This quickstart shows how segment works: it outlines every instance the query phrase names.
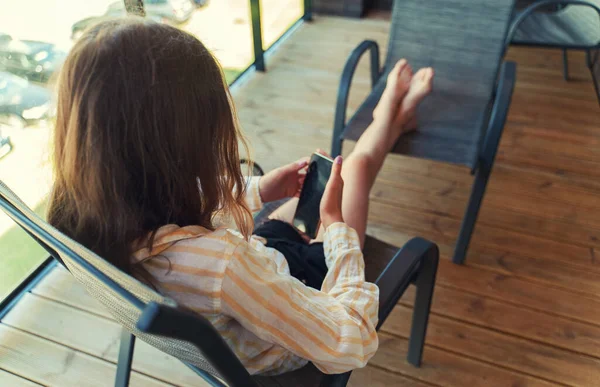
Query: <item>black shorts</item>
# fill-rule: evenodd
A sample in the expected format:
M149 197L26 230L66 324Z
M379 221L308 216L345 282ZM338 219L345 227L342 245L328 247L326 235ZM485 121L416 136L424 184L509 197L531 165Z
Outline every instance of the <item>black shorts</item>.
M325 257L322 243L315 242L311 244L307 243L295 228L291 225L285 222L277 220L269 220L256 228L253 234L267 239L266 246L277 250L283 254L287 261L292 276L298 279L308 286L320 290L324 279L328 269L325 262Z

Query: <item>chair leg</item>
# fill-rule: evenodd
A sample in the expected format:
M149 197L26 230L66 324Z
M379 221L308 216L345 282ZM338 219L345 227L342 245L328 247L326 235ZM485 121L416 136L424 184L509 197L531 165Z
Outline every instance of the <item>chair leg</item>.
M564 80L567 81L569 80L568 65L568 50L563 48L563 72Z
M129 383L135 342L135 336L125 329L123 327L121 335L120 345L115 382L115 387L128 387Z
M597 51L595 55L594 54L594 58L592 58L592 54L590 50L586 50L586 62L591 74L592 78L592 80L596 93L599 104L600 104L600 84L599 86L600 79L597 78L594 69L594 67L599 59L599 55Z
M417 289L414 306L407 359L409 363L417 367L421 365L422 356L425 340L431 304L433 295L439 257L438 249L429 250L427 257L421 261L421 266L420 271L415 283Z
M481 205L489 178L491 169L482 166L477 169L471 194L463 220L454 253L453 262L457 264L462 264L464 261Z

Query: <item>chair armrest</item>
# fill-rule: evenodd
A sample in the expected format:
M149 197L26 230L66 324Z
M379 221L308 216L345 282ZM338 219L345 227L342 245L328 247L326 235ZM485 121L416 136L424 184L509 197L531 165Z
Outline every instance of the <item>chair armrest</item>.
M352 371L341 374L325 374L322 378L319 387L345 387L349 381Z
M256 385L243 365L213 326L205 319L194 313L153 302L149 302L145 307L136 325L137 329L143 332L185 341L195 345L202 354L230 386L234 387L238 386L242 387L247 386L251 387ZM205 372L201 375L208 382L215 386L224 386L218 379Z
M347 60L343 70L337 96L334 123L334 138L331 152L331 156L335 157L341 153L341 146L336 139L340 137L346 125L346 116L349 93L352 80L357 66L363 54L368 50L370 51L371 77L372 89L381 75L380 69L379 48L376 42L371 40L365 40L354 49Z
M518 16L512 22L505 40L504 51L508 48L517 30L522 22L534 12L538 9L550 5L577 5L590 7L596 10L600 17L600 7L593 3L588 1L582 0L543 0L541 1L537 1L530 5L518 14Z
M437 244L419 237L416 237L407 242L392 259L388 265L383 271L375 282L379 288L379 298L380 302L379 309L379 321L377 327L377 331L384 322L405 291L414 279L423 264L424 260L433 260L437 262L439 255Z

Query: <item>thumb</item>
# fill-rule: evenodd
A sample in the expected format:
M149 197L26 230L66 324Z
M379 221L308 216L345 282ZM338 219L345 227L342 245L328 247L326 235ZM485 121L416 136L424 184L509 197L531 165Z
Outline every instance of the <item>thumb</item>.
M343 161L342 156L337 156L334 160L329 181L332 182L337 180L341 180L341 175L342 163Z

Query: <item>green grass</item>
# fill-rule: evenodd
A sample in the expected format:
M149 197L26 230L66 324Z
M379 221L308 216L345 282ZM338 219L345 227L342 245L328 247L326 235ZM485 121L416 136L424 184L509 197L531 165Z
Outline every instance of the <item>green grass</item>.
M36 242L18 226L16 224L0 236L0 300L4 299L20 282L48 257L48 253ZM35 208L35 212L41 215L45 214L47 203L46 199Z
M242 69L234 69L224 68L223 70L224 72L227 84L229 85L242 73Z

